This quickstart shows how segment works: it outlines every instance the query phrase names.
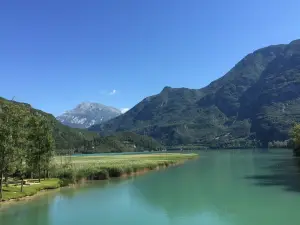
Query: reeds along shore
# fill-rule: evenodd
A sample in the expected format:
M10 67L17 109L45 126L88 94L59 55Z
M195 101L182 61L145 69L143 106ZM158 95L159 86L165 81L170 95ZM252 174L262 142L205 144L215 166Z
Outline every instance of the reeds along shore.
M67 157L65 162L57 165L56 171L57 171L56 177L60 179L64 182L75 183L83 179L92 180L99 180L108 179L112 177L120 177L124 175L128 175L140 172L146 170L152 170L156 169L160 167L165 167L182 163L187 160L195 158L199 155L195 154L177 154L166 153L168 154L138 155L134 155L112 156L108 157L92 156L86 156L72 157L69 163Z
M56 157L49 172L51 179L42 180L41 183L33 183L29 185L24 185L23 192L20 192L20 185L9 185L8 187L4 187L4 196L3 200L6 201L12 199L19 199L28 196L34 195L42 190L53 189L72 184L80 183L85 180L103 180L111 178L128 176L136 174L137 175L148 171L183 163L188 160L198 158L198 154L164 153L165 154L152 154L130 155L104 156L68 156Z

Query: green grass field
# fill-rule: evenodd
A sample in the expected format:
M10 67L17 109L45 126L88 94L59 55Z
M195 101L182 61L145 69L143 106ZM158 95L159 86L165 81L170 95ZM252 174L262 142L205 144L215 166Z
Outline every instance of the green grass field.
M83 156L71 156L57 157L55 158L56 170L58 172L55 176L65 181L67 180L68 182L75 183L82 179L95 180L108 179L111 177L119 177L126 174L130 175L131 174L145 169L152 170L162 166L167 167L171 165L178 164L190 159L195 158L199 155L195 154L166 153L161 153L159 154L148 154L124 155L102 156L87 155Z
M146 154L102 156L87 155L81 156L56 156L53 161L53 166L50 172L51 176L56 178L47 179L38 184L24 185L24 192L20 192L20 185L17 186L13 185L9 185L9 187L4 187L3 193L4 197L3 200L15 199L36 194L38 191L48 189L53 189L70 184L78 182L83 179L88 180L99 180L108 179L112 177L119 177L123 175L129 175L140 171L156 169L160 167L166 167L184 162L184 161L198 157L198 154L163 153L157 154Z
M51 189L55 189L60 187L60 180L57 178L50 178L52 179L42 180L41 183L37 183L29 185L24 185L23 188L23 192L19 191L21 190L21 188L20 184L16 185L9 184L11 185L7 186L9 187L3 186L3 201L14 199L22 198L22 197L35 195L38 192L42 190Z
M129 163L135 163L152 162L156 162L167 161L165 162L174 161L178 161L185 160L193 158L194 158L198 155L196 154L190 153L192 154L170 153L160 153L156 154L136 154L124 155L102 156L87 155L79 156L64 156L60 157L60 156L55 157L55 163L59 164L59 163L63 162L70 161L74 164L79 164L84 165L94 163L105 165Z
M93 173L102 172L104 173L105 177L112 177L119 176L125 173L129 174L133 172L144 169L154 169L160 166L167 166L180 163L198 156L197 154L191 154L169 153L162 153L160 154L147 154L125 155L103 156L84 156L60 157L56 157L55 161L58 167L67 163L69 163L69 167L71 167L75 173L83 174L88 174L93 175ZM115 171L119 171L118 175L114 173ZM114 174L109 173L112 171ZM91 177L87 176L88 177L92 179Z

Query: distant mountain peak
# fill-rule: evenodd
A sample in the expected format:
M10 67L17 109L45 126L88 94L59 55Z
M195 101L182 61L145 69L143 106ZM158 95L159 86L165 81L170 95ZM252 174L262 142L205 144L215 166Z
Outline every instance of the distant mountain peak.
M165 86L162 90L162 92L171 90L173 88L169 86Z
M295 40L291 42L290 41L290 45L294 45L295 44L300 45L300 39L297 39Z
M60 121L60 122L71 127L78 128L87 128L95 124L100 124L118 116L122 114L121 110L117 109L113 107L103 105L103 104L86 101L77 105L74 109L66 111L66 112L56 118Z
M75 109L86 110L88 110L94 108L101 107L101 108L106 106L101 105L103 104L88 102L83 102L81 103L75 107Z
M122 114L127 113L125 112L129 111L129 108L122 108L120 109Z

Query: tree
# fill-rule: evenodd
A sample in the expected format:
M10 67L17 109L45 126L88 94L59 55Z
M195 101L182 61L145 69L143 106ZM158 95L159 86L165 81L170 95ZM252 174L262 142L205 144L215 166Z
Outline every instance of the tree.
M0 110L0 200L3 196L2 194L2 190L3 176L5 176L7 180L9 174L15 172L16 168L18 162L21 157L23 151L22 146L26 140L24 129L26 118L25 113L26 115L25 108L18 105L11 103L2 103Z
M31 173L36 172L38 175L39 182L40 182L42 169L44 172L44 178L46 173L49 169L52 156L54 152L55 144L52 134L51 124L49 122L46 118L39 114L36 114L30 118L29 121L30 132L28 138L30 142L29 144L30 148L27 154L26 159L27 164L30 169Z
M19 162L16 167L16 171L15 175L21 179L21 185L20 192L23 192L24 179L26 171L26 164L24 162L24 157L21 157L19 161Z
M23 180L25 173L25 169L26 167L24 158L28 150L28 139L27 141L29 126L28 128L28 123L30 116L30 111L28 107L25 107L20 105L14 104L14 108L12 117L13 133L13 145L15 149L14 153L16 157L14 161L10 163L11 167L11 172L16 172L18 173L20 178L21 178L21 193L23 190Z
M44 174L44 179L48 178L48 173L50 168L51 160L53 157L55 147L55 143L53 137L52 138L52 134L51 125L50 127L49 123L45 123L43 129L44 127L44 132L43 141L41 146L42 154L41 160L41 164Z
M12 141L12 127L9 126L10 117L9 119L11 109L8 104L3 104L0 109L0 199L2 200L3 196L2 191L3 187L2 186L4 173L9 164L9 159L11 151Z
M300 124L295 124L292 129L291 132L291 136L293 141L294 151L295 155L300 155Z

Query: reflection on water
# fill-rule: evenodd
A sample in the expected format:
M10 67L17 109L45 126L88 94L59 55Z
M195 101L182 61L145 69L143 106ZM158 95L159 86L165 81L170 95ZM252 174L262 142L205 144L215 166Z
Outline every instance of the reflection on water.
M58 225L69 224L76 225L83 224L87 225L96 224L114 225L118 224L127 225L170 225L192 225L196 224L215 225L244 225L261 224L266 225L299 224L298 211L300 207L299 176L300 160L295 160L290 152L285 150L277 151L245 151L236 150L232 151L208 151L200 153L200 159L183 165L165 170L154 172L124 180L101 181L75 188L68 188L56 193L44 196L37 200L8 209L0 214L0 224L11 225Z
M214 222L211 224L247 224L247 217L252 217L264 224L279 224L282 222L292 220L296 221L297 211L293 208L300 205L296 200L300 200L298 193L289 193L285 191L291 191L298 192L300 179L299 172L299 160L292 158L290 152L273 151L271 157L269 151L263 151L246 152L240 151L210 152L203 155L202 160L184 165L183 167L174 169L168 173L168 177L163 173L152 174L146 177L141 178L132 183L132 189L130 192L133 198L138 193L143 201L155 208L161 208L169 218L184 218L187 220L193 218L198 218L198 221L203 221L203 215L214 215L213 219L222 218L222 222ZM278 215L273 215L276 210L278 211ZM263 188L262 185L269 186L269 188Z
M142 199L155 207L162 208L170 217L175 216L179 217L186 214L193 214L195 210L198 211L201 206L201 201L194 201L199 197L201 188L198 181L197 176L199 176L199 171L196 169L190 170L190 172L186 174L186 170L181 167L172 168L172 173L168 173L168 176L165 176L165 172L153 173L135 180L131 185L130 191L131 197L135 198L137 194L139 195L138 199ZM192 194L186 194L186 192L194 193ZM188 166L194 167L194 165L190 165ZM194 164L197 162L190 162Z
M22 203L19 205L15 205L8 209L4 209L0 213L0 224L6 225L7 224L21 224L25 225L40 224L49 225L52 223L49 223L51 218L49 216L49 211L50 205L52 202L53 196L45 196L41 202L39 199L35 200L35 204L28 207L27 208L26 203Z
M262 186L279 186L283 187L286 191L300 192L300 158L282 157L278 158L276 158L271 160L272 164L265 167L272 172L268 173L270 174L257 174L245 177L249 179L255 180L256 184Z

